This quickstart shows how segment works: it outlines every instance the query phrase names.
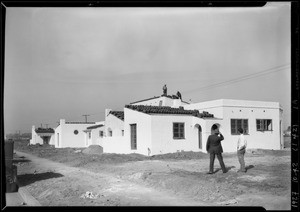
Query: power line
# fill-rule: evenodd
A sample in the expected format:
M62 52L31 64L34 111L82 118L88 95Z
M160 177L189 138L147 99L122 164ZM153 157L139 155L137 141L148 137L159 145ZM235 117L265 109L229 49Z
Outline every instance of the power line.
M211 85L205 86L195 89L187 91L184 92L187 93L197 91L201 91L216 87L222 86L224 85L228 85L239 82L241 81L250 79L255 78L260 76L269 74L280 71L284 70L291 64L288 64L284 65L283 65L267 69L266 70L251 74L247 75L237 78L222 82L213 84ZM286 67L284 66L288 66ZM276 70L273 70L274 69Z

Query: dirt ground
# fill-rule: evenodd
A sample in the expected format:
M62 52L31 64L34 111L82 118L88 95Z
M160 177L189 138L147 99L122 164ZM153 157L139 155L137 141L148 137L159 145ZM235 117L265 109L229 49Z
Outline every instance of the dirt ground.
M41 146L35 145L27 146L28 142L16 141L14 145L16 152L14 156L14 164L18 166L18 181L44 206L261 206L268 210L290 210L291 206L290 200L291 186L290 173L291 169L290 156L290 147L283 150L272 150L248 149L245 158L247 169L247 173L237 173L239 166L236 154L232 153L223 154L224 162L229 171L223 175L217 159L215 163L215 174L207 175L209 160L209 155L201 152L180 152L171 154L157 155L149 157L137 154L101 154L85 148L72 148L56 149L51 146Z

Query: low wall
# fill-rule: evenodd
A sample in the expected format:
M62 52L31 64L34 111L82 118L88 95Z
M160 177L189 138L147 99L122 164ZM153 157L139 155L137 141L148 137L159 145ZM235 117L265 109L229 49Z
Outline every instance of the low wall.
M106 137L104 138L102 144L104 154L105 153L116 153L127 154L131 153L130 148L130 144L121 136L117 136L119 137Z

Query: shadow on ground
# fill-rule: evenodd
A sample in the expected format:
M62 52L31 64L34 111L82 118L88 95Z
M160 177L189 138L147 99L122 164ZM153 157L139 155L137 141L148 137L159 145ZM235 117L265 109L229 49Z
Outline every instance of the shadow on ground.
M230 167L226 167L226 172L227 172L233 168L235 168L235 166L228 166ZM221 168L219 168L215 169L216 170L212 173L214 174L221 170Z
M254 168L254 166L252 165L248 165L250 166L246 166L245 169L248 170Z
M45 173L27 174L19 175L17 176L18 182L19 182L21 186L25 186L33 183L38 181L45 180L53 178L57 178L65 176L59 173L49 172L45 172Z
M12 162L15 163L20 163L31 162L31 160L25 159L13 159Z

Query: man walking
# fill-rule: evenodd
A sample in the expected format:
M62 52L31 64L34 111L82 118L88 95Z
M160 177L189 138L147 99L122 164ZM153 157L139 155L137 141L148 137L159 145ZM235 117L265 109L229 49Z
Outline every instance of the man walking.
M237 171L239 172L246 172L244 157L246 151L247 143L246 139L245 138L243 132L245 131L241 128L239 128L238 131L240 134L239 139L238 137L237 148L237 154L240 165L240 170Z
M219 131L218 127L215 125L213 125L213 129L211 129L215 132L213 134L209 136L207 141L206 148L207 152L210 153L210 163L209 170L208 174L213 174L215 156L216 154L222 170L224 174L225 173L227 172L225 165L223 161L222 154L223 150L222 147L221 142L224 138L223 136Z

